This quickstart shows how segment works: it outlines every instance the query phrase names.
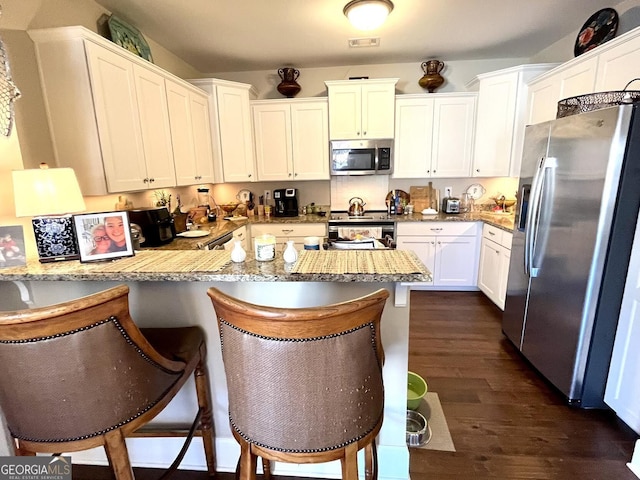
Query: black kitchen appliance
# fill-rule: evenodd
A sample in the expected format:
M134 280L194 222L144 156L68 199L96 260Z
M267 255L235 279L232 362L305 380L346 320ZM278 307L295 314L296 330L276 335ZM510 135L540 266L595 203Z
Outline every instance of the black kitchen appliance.
M275 217L293 217L299 215L298 208L298 193L297 189L274 189L275 211Z
M128 211L130 222L141 226L143 236L145 240L141 245L143 247L151 247L158 246L169 243L175 238L176 234L174 222L166 207L153 207L137 209Z

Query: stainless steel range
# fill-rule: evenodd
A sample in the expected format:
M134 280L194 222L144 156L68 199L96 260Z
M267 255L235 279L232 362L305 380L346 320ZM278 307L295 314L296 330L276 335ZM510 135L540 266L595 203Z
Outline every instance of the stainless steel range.
M354 216L349 216L348 212L344 211L333 211L329 217L328 226L329 241L344 240L353 240L356 235L364 237L372 237L378 239L387 247L395 248L395 222L394 217L388 215L387 211L383 210L377 211L368 211L364 215Z

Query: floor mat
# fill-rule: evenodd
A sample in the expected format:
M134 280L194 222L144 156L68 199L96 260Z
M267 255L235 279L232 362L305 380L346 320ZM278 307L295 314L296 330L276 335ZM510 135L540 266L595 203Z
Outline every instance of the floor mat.
M455 452L456 451L437 392L427 392L420 404L417 410L420 413L427 419L430 429L430 440L424 445L420 447L411 447L416 448Z

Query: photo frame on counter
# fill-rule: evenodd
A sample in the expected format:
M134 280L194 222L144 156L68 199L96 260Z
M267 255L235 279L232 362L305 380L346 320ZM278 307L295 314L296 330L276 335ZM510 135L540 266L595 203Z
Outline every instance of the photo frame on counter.
M89 262L107 260L135 256L127 211L111 211L105 212L73 215L73 218L81 262Z
M15 225L11 226L0 226L0 268L6 268L26 265L26 259L23 227L19 225Z

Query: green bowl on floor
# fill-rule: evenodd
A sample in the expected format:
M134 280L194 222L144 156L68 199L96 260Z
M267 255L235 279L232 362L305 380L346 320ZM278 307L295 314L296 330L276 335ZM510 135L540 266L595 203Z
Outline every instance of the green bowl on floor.
M419 375L410 371L408 373L407 396L407 408L410 410L416 410L419 406L428 389L426 381Z

